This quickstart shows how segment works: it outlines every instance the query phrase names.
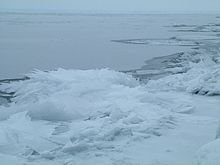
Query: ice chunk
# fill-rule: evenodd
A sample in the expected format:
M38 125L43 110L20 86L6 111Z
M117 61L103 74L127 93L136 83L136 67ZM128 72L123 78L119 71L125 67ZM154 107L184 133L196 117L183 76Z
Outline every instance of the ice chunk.
M220 123L216 133L216 138L219 139L220 139Z
M89 144L83 143L78 144L67 145L63 148L63 152L71 154L73 154L73 155L78 153L83 152L89 149L91 146L87 145Z
M199 150L198 155L198 164L201 165L219 165L220 161L220 139L218 139L205 145Z
M65 111L65 109L51 102L44 102L42 103L34 104L27 108L30 109L27 114L32 118L30 119L36 120L40 120L57 121L69 121L78 117L78 114L74 114L67 111Z
M219 87L220 79L220 65L207 66L207 64L203 64L199 63L194 67L187 72L185 73L172 75L162 78L158 80L152 80L146 85L150 88L149 89L155 90L159 89L156 87L160 86L159 90L166 91L172 90L179 91L186 91L190 93L204 95L211 95L209 96L215 95L219 95L220 93L220 85Z

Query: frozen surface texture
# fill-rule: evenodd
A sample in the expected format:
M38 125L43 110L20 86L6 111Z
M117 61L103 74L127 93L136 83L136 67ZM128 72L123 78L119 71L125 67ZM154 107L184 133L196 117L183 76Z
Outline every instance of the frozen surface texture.
M60 70L48 72L37 71L28 75L30 79L2 85L1 88L6 89L5 92L10 92L14 91L16 93L9 107L2 107L0 112L2 123L1 140L0 151L10 154L17 153L23 153L25 157L33 157L37 159L57 159L56 155L58 156L77 155L82 153L93 154L98 153L102 155L108 152L120 152L125 146L134 144L134 142L153 137L159 137L166 133L167 130L175 128L176 124L175 114L170 113L174 110L168 105L164 106L165 101L161 100L157 94L149 93L145 87L140 85L138 81L126 74L105 69L101 70L89 70L85 71L77 70L68 70L58 69ZM177 111L188 111L189 107L186 100L185 104L180 103L176 102L175 106L181 107ZM14 148L12 152L9 148Z
M184 22L180 24L176 23L165 27L171 31L175 37L165 37L141 39L131 39L113 40L120 44L127 44L131 46L178 46L185 47L183 51L177 51L173 54L160 57L156 57L146 61L144 66L138 69L120 72L109 69L101 69L81 70L59 69L48 71L35 70L22 79L0 80L0 160L5 165L89 165L93 164L98 165L187 165L191 164L200 165L220 165L219 121L220 117L220 56L219 27L218 23L208 22L195 22L191 25ZM211 21L217 19L213 14Z

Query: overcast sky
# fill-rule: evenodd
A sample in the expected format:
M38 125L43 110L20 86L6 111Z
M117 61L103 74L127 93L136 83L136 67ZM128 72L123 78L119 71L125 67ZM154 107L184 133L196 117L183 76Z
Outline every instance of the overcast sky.
M220 11L220 0L0 0L0 9L7 10L17 9L32 10L53 10L76 11L119 11L124 12L129 11L152 12L156 11L167 12L216 12Z

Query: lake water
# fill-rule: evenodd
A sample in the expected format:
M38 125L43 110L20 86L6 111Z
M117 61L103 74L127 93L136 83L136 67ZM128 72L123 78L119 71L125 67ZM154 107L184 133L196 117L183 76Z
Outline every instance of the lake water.
M144 65L144 61L154 57L163 56L183 51L187 51L191 47L174 45L169 46L158 44L154 45L150 44L126 44L118 42L112 42L112 40L141 39L167 39L181 35L185 35L187 32L177 32L172 29L172 25L178 25L191 24L202 25L214 22L216 15L143 15L95 14L91 15L85 14L48 14L14 13L0 13L0 79L18 77L35 69L48 70L55 69L60 67L68 69L84 69L109 68L116 70L127 70L139 68Z

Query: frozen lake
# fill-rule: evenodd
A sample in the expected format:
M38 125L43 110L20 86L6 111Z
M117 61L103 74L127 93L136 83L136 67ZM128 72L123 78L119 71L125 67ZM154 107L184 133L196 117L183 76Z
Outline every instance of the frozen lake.
M81 69L110 68L116 70L127 70L139 68L144 65L144 61L156 57L169 55L175 53L187 51L191 45L184 46L173 44L169 46L162 44L143 44L138 42L142 39L147 39L147 41L156 40L163 41L173 37L177 37L181 34L185 35L188 32L177 32L172 29L172 25L202 25L214 22L218 19L215 15L136 15L104 14L100 15L96 14L92 15L82 14L52 14L0 13L0 78L6 78L19 77L23 74L29 72L34 69L48 70L55 69L60 67L68 69ZM122 42L113 42L113 40L129 40L136 39L134 43L126 44Z
M21 165L61 165L85 165L89 164L106 165L199 165L220 165L220 128L219 124L220 114L220 15L92 15L60 14L24 14L2 13L0 18L0 156L1 164L8 165L16 164ZM22 73L30 72L34 68L53 71L36 71L23 80L19 79L1 80L5 78L13 78L20 77ZM109 67L113 69L100 69L82 70L62 69L52 70L59 67L84 69ZM127 74L114 70L125 70Z

